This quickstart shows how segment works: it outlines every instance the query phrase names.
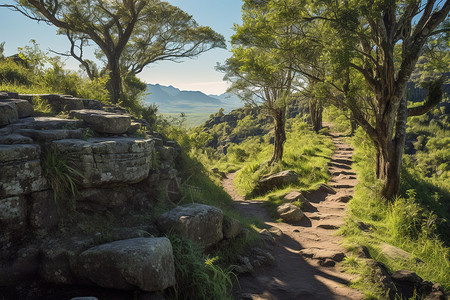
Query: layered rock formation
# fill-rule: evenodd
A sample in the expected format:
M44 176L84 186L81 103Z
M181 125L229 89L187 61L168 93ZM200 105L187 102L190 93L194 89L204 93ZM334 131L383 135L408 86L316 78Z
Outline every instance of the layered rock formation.
M0 92L0 295L7 286L13 288L19 282L30 279L58 285L93 285L105 288L128 290L159 291L175 285L175 269L171 243L164 235L170 231L190 239L204 248L215 245L225 239L235 238L242 229L238 220L227 220L223 227L223 212L215 207L197 204L177 208L159 218L157 228L154 207L157 202L168 201L165 205L169 207L181 198L178 189L180 179L174 166L181 149L174 141L167 141L145 128L146 121L133 119L126 111L117 107L104 107L96 100L80 99L67 95L24 95ZM32 103L38 98L46 100L55 115L62 111L70 119L44 116L34 116Z

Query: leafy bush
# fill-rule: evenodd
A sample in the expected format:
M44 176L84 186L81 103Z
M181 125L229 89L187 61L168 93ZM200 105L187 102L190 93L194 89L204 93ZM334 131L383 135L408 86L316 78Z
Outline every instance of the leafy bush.
M4 60L0 60L0 82L3 84L16 84L27 85L31 84L32 80L31 81L32 73L23 66L9 59Z

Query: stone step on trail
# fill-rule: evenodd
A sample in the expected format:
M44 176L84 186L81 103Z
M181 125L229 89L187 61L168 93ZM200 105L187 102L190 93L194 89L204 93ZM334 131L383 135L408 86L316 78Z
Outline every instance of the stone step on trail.
M339 159L332 159L333 162L336 163L347 165L350 165L354 162L350 159L343 159L337 158Z
M351 166L344 164L333 162L328 162L328 166L330 167L334 167L339 169L350 170L352 169Z

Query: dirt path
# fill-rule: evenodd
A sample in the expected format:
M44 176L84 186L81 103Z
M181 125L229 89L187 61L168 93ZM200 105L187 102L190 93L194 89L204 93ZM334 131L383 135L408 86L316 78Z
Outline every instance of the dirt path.
M363 294L345 285L352 279L351 275L341 272L338 264L334 266L335 260L340 261L339 255L345 251L340 244L340 237L336 235L337 228L344 223L346 204L353 194L356 183L356 177L351 168L352 149L342 141L340 136L332 133L331 137L336 147L329 164L329 170L331 177L329 184L335 190L337 194L329 194L323 191L319 191L309 194L307 198L311 205L304 209L305 216L299 225L292 225L285 223L274 223L263 207L263 201L247 201L234 190L233 183L235 173L230 173L222 183L225 189L231 196L236 204L236 208L242 215L260 218L269 226L276 226L283 232L283 236L274 247L272 253L276 264L259 269L253 274L239 275L240 289L237 293L240 299L340 299L363 299Z

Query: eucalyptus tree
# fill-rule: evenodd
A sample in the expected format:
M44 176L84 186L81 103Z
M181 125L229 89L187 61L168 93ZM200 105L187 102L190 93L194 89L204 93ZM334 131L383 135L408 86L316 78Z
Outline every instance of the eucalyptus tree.
M283 157L284 145L286 141L285 122L286 107L296 86L295 72L285 63L289 63L273 48L265 46L277 44L277 37L268 31L267 23L260 22L259 16L264 14L264 7L250 1L243 4L242 15L242 25L235 25L235 33L232 38L232 55L220 69L226 73L225 78L232 83L229 91L234 93L247 103L261 108L263 113L270 115L274 121L274 151L268 165L281 161Z
M394 1L360 1L278 0L256 1L245 1L264 6L264 13L258 17L260 21L271 24L271 34L282 37L291 43L268 45L279 50L280 55L291 59L296 71L316 81L315 88L341 108L350 110L355 121L363 128L375 145L376 151L376 176L383 181L382 195L387 199L391 199L399 191L401 160L405 141L407 117L425 113L442 100L441 77L427 84L428 94L425 102L419 106L408 108L405 93L407 85L417 61L431 37L448 34L448 14L450 10L450 1L422 0ZM304 53L315 53L315 59L308 61ZM285 29L287 23L292 29L287 36ZM440 43L448 43L448 39L435 39ZM316 62L320 62L320 68L316 68Z
M66 34L71 44L70 54L80 61L83 67L91 78L97 76L98 72L93 62L83 57L83 48L91 42L99 47L99 56L105 58L107 72L109 76L109 89L112 103L119 102L123 93L122 80L122 75L135 75L142 71L144 67L151 63L162 60L176 60L181 58L192 57L216 47L225 48L224 38L208 27L198 25L192 17L180 9L165 2L156 0L16 0L16 5L2 5L14 9L35 20L42 20L59 28L61 34Z

